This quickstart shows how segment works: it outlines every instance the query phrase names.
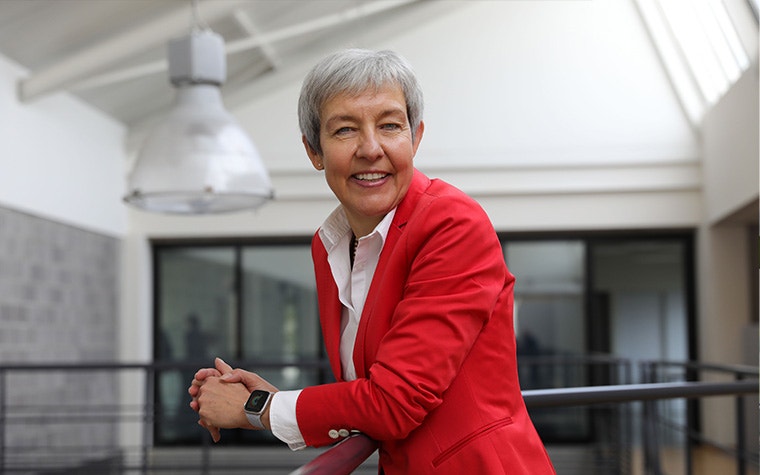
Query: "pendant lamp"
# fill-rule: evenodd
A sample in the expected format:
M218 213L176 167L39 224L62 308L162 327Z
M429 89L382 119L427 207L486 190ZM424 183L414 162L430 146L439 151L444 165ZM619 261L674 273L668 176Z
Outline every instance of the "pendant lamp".
M168 41L169 78L176 90L175 105L164 120L150 133L139 152L133 169L128 179L128 193L124 198L124 202L146 211L187 215L231 212L257 208L273 198L273 191L269 176L257 151L251 140L223 105L220 88L226 78L226 64L224 42L220 35L206 29L194 29L189 36Z

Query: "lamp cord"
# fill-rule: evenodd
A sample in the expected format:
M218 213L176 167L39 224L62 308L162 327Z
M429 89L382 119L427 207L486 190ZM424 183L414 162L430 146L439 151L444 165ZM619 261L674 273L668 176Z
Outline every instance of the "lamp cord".
M201 30L208 30L209 28L207 24L203 20L200 15L199 0L192 0L192 21L191 29L192 31Z

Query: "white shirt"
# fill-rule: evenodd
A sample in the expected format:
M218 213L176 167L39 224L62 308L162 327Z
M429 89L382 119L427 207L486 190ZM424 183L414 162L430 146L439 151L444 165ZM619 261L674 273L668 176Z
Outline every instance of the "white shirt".
M343 306L341 324L340 355L343 380L350 381L356 379L356 372L352 357L356 335L367 294L386 238L395 213L395 209L388 213L371 233L358 239L358 243L352 269L349 256L352 234L343 206L339 206L328 217L319 230L319 236L328 253L328 262ZM279 439L286 443L294 450L303 449L306 445L297 423L296 414L296 406L301 390L276 392L270 404L270 423L273 434Z

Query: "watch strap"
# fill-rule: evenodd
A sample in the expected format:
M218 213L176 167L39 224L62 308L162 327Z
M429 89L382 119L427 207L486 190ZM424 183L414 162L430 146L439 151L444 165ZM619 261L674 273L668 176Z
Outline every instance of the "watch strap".
M261 415L259 414L246 413L246 416L248 420L251 425L258 429L265 429L265 428L261 420Z

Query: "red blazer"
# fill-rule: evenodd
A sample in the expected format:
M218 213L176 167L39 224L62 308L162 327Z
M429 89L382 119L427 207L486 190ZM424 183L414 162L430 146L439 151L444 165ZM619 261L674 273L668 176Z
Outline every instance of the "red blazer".
M327 253L317 233L312 242L322 331L336 383L305 388L297 401L297 422L307 444L316 447L335 443L336 430L358 430L379 442L380 473L409 475L436 474L489 474L533 475L554 474L554 469L527 414L518 383L512 314L514 277L507 270L498 238L487 215L475 201L443 181L431 180L416 170L409 191L398 207L378 263L361 318L353 356L358 379L347 383L341 377L339 350L341 305L327 260Z

